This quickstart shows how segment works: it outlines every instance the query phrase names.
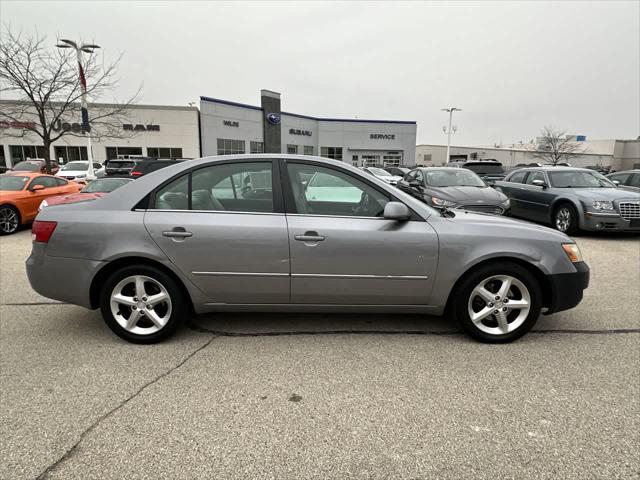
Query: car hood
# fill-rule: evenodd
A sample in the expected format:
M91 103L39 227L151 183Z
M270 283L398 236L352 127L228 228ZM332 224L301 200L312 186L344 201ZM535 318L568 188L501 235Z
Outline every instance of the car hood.
M381 180L388 182L394 181L396 182L402 179L402 177L400 176L383 176L373 175L375 176Z
M507 196L491 187L454 186L449 187L427 187L424 191L425 194L434 196L459 203L485 203L498 204L507 200Z
M87 175L88 170L61 170L55 175L64 177L67 176L72 176Z
M573 242L567 235L551 228L521 220L508 217L488 214L470 212L455 209L455 217L451 219L457 223L470 224L474 224L486 227L495 227L497 232L500 229L511 228L523 231L528 231L539 234L547 234L557 238L560 242Z
M640 200L640 193L633 192L621 189L622 188L557 188L556 190L564 193L569 192L582 200L598 200L611 201L624 199L631 200Z
M54 205L66 204L87 201L95 200L102 197L107 194L103 192L96 192L94 193L77 193L65 195L61 195L47 198L47 202L49 206Z

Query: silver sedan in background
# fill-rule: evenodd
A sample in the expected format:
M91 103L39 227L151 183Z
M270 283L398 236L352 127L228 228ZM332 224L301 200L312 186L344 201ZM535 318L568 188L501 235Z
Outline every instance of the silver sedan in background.
M437 210L362 171L338 161L297 155L256 154L205 158L177 164L152 173L120 188L117 193L89 202L43 209L33 225L33 251L26 264L32 288L47 297L101 311L106 323L120 337L136 343L153 343L170 336L189 315L217 311L408 312L441 315L447 312L471 336L484 342L508 342L520 337L534 325L542 309L549 313L577 306L589 281L589 271L575 243L563 233L507 218L461 211Z

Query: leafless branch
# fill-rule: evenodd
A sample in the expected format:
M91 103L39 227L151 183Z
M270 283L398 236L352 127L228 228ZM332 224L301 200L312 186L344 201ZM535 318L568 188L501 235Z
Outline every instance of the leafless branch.
M62 50L48 44L45 38L36 33L28 35L21 32L15 33L5 24L0 43L0 92L4 100L0 103L0 132L3 137L21 137L31 134L38 135L45 147L47 167L50 168L50 144L64 136L83 136L89 134L94 139L131 137L132 133L122 130L122 123L129 123L131 108L139 98L140 90L124 101L95 104L104 97L118 85L117 71L121 56L109 65L103 65L96 55L84 56L83 66L87 83L87 101L93 105L90 111L90 133L58 128L63 123L81 123L81 106L82 92L75 53L70 50Z

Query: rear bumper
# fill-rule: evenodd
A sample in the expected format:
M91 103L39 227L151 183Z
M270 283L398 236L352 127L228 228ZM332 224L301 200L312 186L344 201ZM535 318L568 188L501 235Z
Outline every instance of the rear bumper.
M548 276L551 287L551 300L549 308L544 314L554 313L572 308L579 304L583 297L583 291L589 286L590 272L588 265L584 262L579 262L574 264L576 272L571 273L553 274Z
M34 244L34 248L26 263L27 276L33 289L42 296L67 303L83 306L91 309L90 294L90 285L95 274L104 263L99 261L47 256L44 251L46 247L42 245Z

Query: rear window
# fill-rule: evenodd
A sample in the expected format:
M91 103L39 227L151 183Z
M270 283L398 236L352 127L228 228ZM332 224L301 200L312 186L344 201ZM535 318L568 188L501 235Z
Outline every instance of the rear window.
M25 161L24 162L20 162L16 164L13 168L14 171L23 171L34 172L39 171L41 167L41 163L37 162Z
M468 169L476 173L481 174L504 174L504 169L502 165L498 163L490 163L486 163L478 164L479 163L473 164L468 163L464 164L464 168Z
M128 160L109 160L107 163L106 168L118 169L121 168L132 168L135 166L135 162Z

